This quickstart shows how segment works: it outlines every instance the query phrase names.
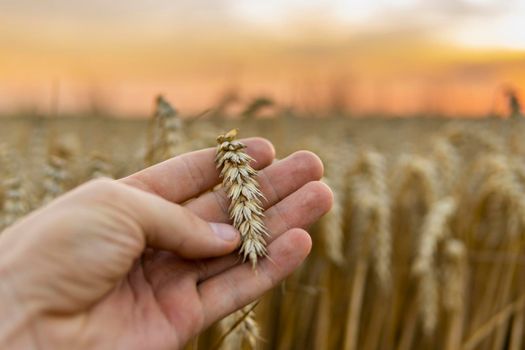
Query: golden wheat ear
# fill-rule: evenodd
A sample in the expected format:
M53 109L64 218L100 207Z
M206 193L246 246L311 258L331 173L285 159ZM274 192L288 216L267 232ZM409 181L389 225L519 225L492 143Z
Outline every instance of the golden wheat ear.
M229 215L233 222L233 226L240 231L241 239L241 245L239 251L244 261L249 260L255 270L259 258L268 257L265 238L269 234L263 222L263 215L262 201L264 197L256 180L257 172L249 164L253 160L245 151L246 145L236 139L238 132L236 128L224 134L217 137L217 149L215 161L222 180L222 185L225 190L230 201L229 210Z
M256 180L257 172L249 164L253 160L245 151L246 145L236 140L238 130L234 129L217 137L217 151L215 161L222 180L222 185L230 201L229 210L229 215L233 222L233 226L240 231L241 243L239 253L244 262L249 260L255 273L258 259L268 257L265 238L269 234L263 222L263 210L262 205L263 195ZM223 319L220 324L226 333L221 338L221 349L241 349L244 345L251 349L255 349L260 338L258 325L254 317L253 309L256 305L248 306Z

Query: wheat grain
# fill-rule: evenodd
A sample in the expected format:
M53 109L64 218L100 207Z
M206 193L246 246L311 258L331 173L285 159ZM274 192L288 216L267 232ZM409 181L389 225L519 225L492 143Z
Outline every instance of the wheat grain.
M469 128L453 127L443 132L444 137L447 139L453 144L457 146L473 146L477 146L476 150L483 150L495 153L502 153L505 151L505 147L501 139L494 134L480 128Z
M366 151L360 153L350 174L352 178L351 192L351 196L352 205L358 214L356 217L356 230L361 238L371 237L372 241L370 242L363 241L363 238L358 239L364 244L365 254L371 253L374 259L375 272L380 284L385 290L389 288L391 281L391 250L390 203L385 177L385 160L379 153L371 151Z
M486 230L480 231L480 234L488 231L489 236L485 238L493 245L496 244L507 236L500 234L504 229L508 234L508 238L515 238L521 234L522 230L525 226L525 192L517 173L513 170L512 165L506 157L501 155L490 155L482 158L473 169L483 169L481 176L483 180L478 180L479 184L473 191L471 202L471 210L473 214L472 221L478 224L484 222L485 217L489 219ZM481 224L480 228L484 228Z
M103 177L108 178L112 178L112 170L111 165L108 161L106 157L99 153L93 153L90 158L89 163L89 178L94 179Z
M182 121L179 117L176 110L171 105L163 96L159 95L156 99L155 113L154 113L152 129L150 132L149 148L146 154L146 164L153 164L173 157L178 153L177 150L181 142Z
M343 247L344 236L343 229L344 214L343 201L342 197L344 193L336 188L328 178L324 178L323 180L327 185L331 187L334 194L334 201L331 209L321 220L322 229L324 233L322 237L325 246L325 250L328 257L335 265L342 265L344 260Z
M420 156L412 155L402 155L400 159L394 179L394 187L396 190L396 199L400 201L409 200L408 206L414 206L418 198L422 199L422 203L426 210L437 200L441 197L439 187L439 183L437 171L435 163L428 159ZM401 198L407 195L407 199Z
M217 138L216 166L220 171L220 175L223 180L222 184L230 200L229 211L234 227L238 229L241 235L241 246L239 252L243 257L243 261L250 260L254 271L259 258L267 256L266 243L264 238L268 233L263 221L262 202L263 197L256 179L257 173L249 164L253 159L243 150L247 147L240 142L235 140L238 131L235 129ZM247 313L244 319L227 342L228 348L239 349L244 339L254 349L259 334L257 326L250 311L243 310ZM222 323L228 324L236 322L243 309L226 318Z
M42 206L48 203L60 195L65 192L65 182L70 176L70 175L66 168L66 160L63 158L57 156L51 155L48 160L48 162L44 170L44 176L43 186L44 194L42 200Z
M11 225L18 219L24 215L29 211L29 207L26 201L26 195L22 185L22 181L18 178L9 178L4 183L5 192L4 190L3 215L2 222L0 222L0 228L2 229Z
M440 193L450 194L455 188L458 178L458 173L460 169L461 158L456 149L452 144L445 139L439 138L432 144L432 153L435 163L438 164L437 169L439 175Z
M241 235L241 246L239 252L243 257L243 260L249 259L254 270L256 266L258 258L267 256L265 236L269 236L267 230L263 222L263 211L261 201L263 197L256 179L257 173L249 164L253 159L243 150L247 147L242 143L235 140L238 131L235 129L223 135L220 135L217 139L218 145L217 149L216 162L217 168L220 169L220 175L223 180L222 184L227 194L230 201L229 210L229 215L233 222L234 227L238 229Z
M337 147L330 147L322 140L316 138L308 141L308 148L316 152L322 159L325 169L325 175L322 180L332 189L333 197L333 204L331 210L321 218L320 224L323 233L321 237L325 254L336 266L340 266L344 263L345 237L345 213L347 201L348 177L349 164L353 154L353 150L349 147L341 145ZM347 157L341 157L341 153L347 154Z
M448 226L449 221L456 208L456 203L454 199L450 198L444 198L433 205L424 220L419 246L413 268L413 273L419 278L419 294L420 308L423 319L423 328L426 334L432 334L437 326L439 297L438 290L438 274L435 260L437 252L438 244L450 234Z

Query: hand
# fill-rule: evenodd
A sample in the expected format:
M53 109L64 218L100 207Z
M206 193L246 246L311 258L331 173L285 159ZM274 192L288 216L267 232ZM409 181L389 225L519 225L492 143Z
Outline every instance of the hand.
M311 238L302 228L310 225L331 208L332 196L330 190L318 180L322 177L322 163L310 152L298 152L273 164L274 150L270 143L262 139L244 140L248 147L247 151L256 161L253 166L260 169L259 182L267 199L265 203L265 222L271 234L269 241L269 254L272 261L265 259L259 262L256 275L249 264L241 264L235 250L240 240L238 232L228 224L227 199L222 190L209 191L220 181L214 165L214 149L208 149L179 156L120 180L97 180L81 186L18 222L0 235L0 347L31 349L167 349L180 348L191 338L214 322L258 298L296 269L310 252Z

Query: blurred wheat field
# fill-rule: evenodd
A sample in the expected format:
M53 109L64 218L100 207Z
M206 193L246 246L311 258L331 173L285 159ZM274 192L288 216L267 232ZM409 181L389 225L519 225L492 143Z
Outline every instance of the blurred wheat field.
M298 149L312 150L322 158L325 165L325 180L334 190L335 206L311 231L315 246L306 263L282 285L266 295L254 309L260 329L259 349L466 349L525 349L525 257L523 253L525 238L525 120L371 119L322 118L228 119L217 118L183 119L172 123L158 116L153 121L88 118L43 119L39 118L5 118L0 132L1 226L5 227L69 189L98 176L121 177L180 153L215 145L215 136L234 127L240 128L242 137L261 136L273 141L279 159ZM193 349L213 349L222 332L214 326L187 346ZM229 348L227 336L221 346Z

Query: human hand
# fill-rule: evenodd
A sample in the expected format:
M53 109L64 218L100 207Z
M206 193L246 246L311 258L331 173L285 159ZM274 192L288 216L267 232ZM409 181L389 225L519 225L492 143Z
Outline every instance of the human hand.
M255 274L249 264L242 264L235 250L240 240L238 232L228 224L227 199L222 190L208 191L220 182L214 163L214 149L208 149L179 156L120 180L97 180L81 186L21 220L0 235L0 343L2 348L45 349L165 349L180 348L191 338L219 319L248 304L277 284L298 267L309 253L311 245L310 236L303 230L331 208L332 196L330 190L319 181L322 175L322 164L316 156L308 152L299 152L273 163L274 151L270 143L262 139L246 139L247 152L256 160L253 167L260 170L259 181L265 197L265 222L271 234L268 247L270 260L262 259Z

